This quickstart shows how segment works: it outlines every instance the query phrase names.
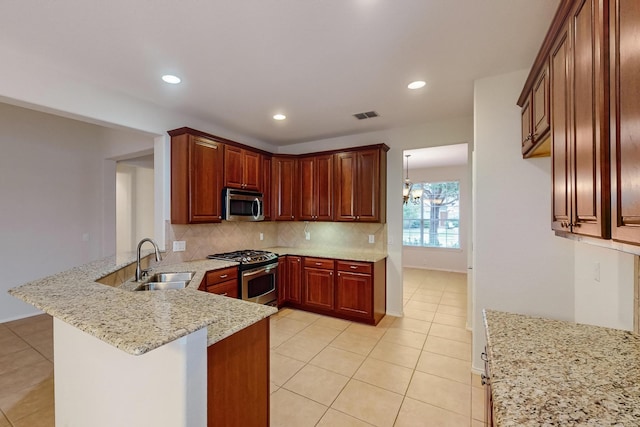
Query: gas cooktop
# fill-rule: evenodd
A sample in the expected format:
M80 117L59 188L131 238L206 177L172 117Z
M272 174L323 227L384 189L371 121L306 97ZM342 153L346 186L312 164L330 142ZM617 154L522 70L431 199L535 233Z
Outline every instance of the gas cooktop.
M278 255L272 252L257 250L240 250L238 251L210 255L206 258L213 259L228 260L238 262L242 264L254 264L266 262L277 259Z

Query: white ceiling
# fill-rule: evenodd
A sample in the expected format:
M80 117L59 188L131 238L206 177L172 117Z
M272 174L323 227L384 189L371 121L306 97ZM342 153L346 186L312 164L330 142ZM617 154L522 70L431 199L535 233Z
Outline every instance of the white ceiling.
M215 124L275 145L284 145L324 138L422 123L472 114L474 79L530 67L558 4L558 0L183 0L111 0L102 2L79 0L4 0L0 18L0 47L34 56L73 76ZM171 87L159 79L166 72L182 77L184 83ZM351 115L374 109L381 117L359 121ZM425 79L427 86L414 92L405 88L408 82ZM289 117L278 123L270 117L280 111Z

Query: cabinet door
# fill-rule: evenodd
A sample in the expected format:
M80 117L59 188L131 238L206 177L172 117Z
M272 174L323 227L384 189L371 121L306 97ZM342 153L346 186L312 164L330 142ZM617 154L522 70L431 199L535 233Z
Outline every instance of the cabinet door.
M233 279L206 287L206 292L213 293L224 296L227 296L231 298L238 298L238 283L237 279Z
M336 311L349 315L353 315L365 318L371 318L373 310L372 281L371 275L340 271L337 273L336 292Z
M241 189L243 188L243 150L237 147L226 145L224 152L224 177L225 187Z
M521 130L522 152L524 154L528 152L531 148L533 144L532 120L531 95L529 95L521 110Z
M546 137L550 126L549 119L549 87L548 70L546 66L541 72L533 89L532 104L533 132L532 139L534 144Z
M354 221L356 218L356 199L355 201L357 162L355 152L347 152L345 153L339 153L335 155L336 167L336 177L335 188L336 202L335 221Z
M640 186L638 182L640 175L640 105L637 98L640 91L640 52L637 47L640 36L640 2L633 0L612 0L610 5L611 73L611 137L612 207L611 228L613 239L640 245Z
M316 220L327 221L332 221L334 217L333 210L333 200L334 188L333 184L334 172L333 164L334 155L325 155L323 156L317 156L315 161L316 165L315 184L314 196Z
M221 146L213 142L200 138L194 138L191 147L192 151L190 167L191 183L189 192L190 200L189 222L216 222L221 220L221 205L222 161Z
M243 189L258 191L261 186L262 170L261 155L255 152L243 150Z
M552 167L552 229L562 231L569 231L568 225L571 221L570 155L569 148L570 132L569 116L570 112L569 102L570 98L568 78L569 74L569 30L567 25L561 34L551 52L550 65L550 79L551 113L552 129L551 133Z
M273 157L272 161L273 171L273 191L272 195L275 199L274 205L275 211L273 214L275 220L295 220L296 203L295 190L297 189L296 180L296 167L297 161L293 158L287 158Z
M259 189L263 194L263 202L264 218L268 221L272 219L272 194L272 161L271 157L263 156L262 159L262 175L261 188Z
M357 152L357 168L356 203L356 219L359 221L378 222L380 217L379 209L380 197L380 154L379 150L367 150Z
M334 304L334 280L333 271L329 270L310 268L304 268L304 280L303 305L327 310L333 310Z
M278 307L283 306L286 301L286 293L287 279L287 267L286 256L281 256L278 258L277 279L277 303Z
M301 257L287 256L286 259L286 265L287 276L285 288L285 299L293 303L300 304L302 303L302 261Z
M571 139L573 156L571 160L574 171L572 178L573 225L572 229L573 233L605 238L609 237L610 188L609 183L608 146L607 142L608 124L605 114L605 99L609 99L604 89L608 72L602 65L606 62L600 53L606 51L603 45L603 28L598 23L602 16L598 0L581 0L571 14L573 43L571 67L572 73L572 103Z
M317 195L314 189L316 170L315 166L316 164L315 158L311 157L298 159L299 179L299 210L298 219L303 220L314 220L316 215L315 202Z

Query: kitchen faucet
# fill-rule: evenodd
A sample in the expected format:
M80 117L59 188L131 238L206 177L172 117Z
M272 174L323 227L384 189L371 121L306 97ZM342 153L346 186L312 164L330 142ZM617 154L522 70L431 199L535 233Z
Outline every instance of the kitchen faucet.
M150 242L154 246L156 261L159 262L161 261L161 258L158 246L151 238L144 238L138 243L137 250L137 262L135 274L135 281L137 282L141 280L143 276L147 273L147 270L142 270L140 265L141 259L141 248L144 242Z

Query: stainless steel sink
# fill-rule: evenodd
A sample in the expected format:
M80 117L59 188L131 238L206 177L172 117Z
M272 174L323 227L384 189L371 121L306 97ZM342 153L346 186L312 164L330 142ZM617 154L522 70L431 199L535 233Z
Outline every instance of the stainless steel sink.
M151 277L150 282L165 282L184 281L188 282L192 279L195 274L194 272L172 272L170 273L158 273L152 276Z
M148 282L140 285L133 291L147 291L160 290L177 289L181 289L185 288L188 282L186 281L169 281L167 282Z
M180 289L184 289L195 274L194 272L173 272L171 273L157 273L150 277L149 281L141 284L133 290L135 291L148 291L157 290Z

